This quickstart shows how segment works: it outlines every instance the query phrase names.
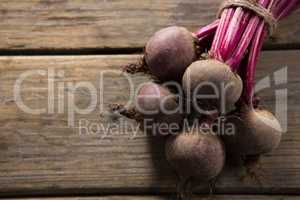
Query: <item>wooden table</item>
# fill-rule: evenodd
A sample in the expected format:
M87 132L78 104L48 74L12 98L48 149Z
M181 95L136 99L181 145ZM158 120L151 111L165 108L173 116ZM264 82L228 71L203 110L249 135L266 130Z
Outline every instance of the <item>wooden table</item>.
M213 20L221 0L0 0L0 158L0 196L8 199L30 197L36 200L43 196L50 200L124 200L150 200L169 199L174 195L177 180L164 158L164 141L138 132L137 137L132 138L132 130L115 131L104 138L104 128L113 123L118 124L136 125L135 121L107 112L107 106L112 103L125 103L129 97L129 86L125 77L121 75L120 68L129 63L137 62L141 57L142 49L148 37L161 28L171 25L183 25L194 31ZM275 109L275 91L288 88L288 130L284 137L279 149L271 154L264 156L262 160L263 176L262 185L252 180L240 181L241 168L226 168L217 182L213 198L222 200L229 199L244 200L299 199L300 191L300 70L300 9L294 14L282 21L274 37L266 42L257 73L257 79L270 76L272 86L261 91L264 106ZM97 95L99 106L90 113L72 115L73 102L80 108L84 108L90 103L91 95ZM288 83L276 85L274 79L273 72L287 66ZM34 109L45 108L47 112L29 114L19 107L21 102ZM72 86L88 82L96 89L94 93ZM136 86L149 79L143 74L131 76ZM199 199L210 190L205 185L195 189L199 195L194 198ZM79 123L89 123L90 135L80 131ZM107 73L104 79L104 85L99 85L99 75L106 70L116 70L112 73ZM20 99L13 93L18 90L17 83L24 78L21 89ZM74 117L74 127L70 126L69 116ZM48 107L48 102L53 102L52 106Z

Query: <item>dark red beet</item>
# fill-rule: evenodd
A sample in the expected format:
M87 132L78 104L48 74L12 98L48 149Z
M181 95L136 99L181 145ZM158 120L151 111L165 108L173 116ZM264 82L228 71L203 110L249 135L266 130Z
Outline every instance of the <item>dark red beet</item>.
M209 133L205 133L196 131L194 131L187 133L183 133L176 136L170 136L167 141L165 150L166 154L166 157L170 164L175 170L182 180L186 180L191 179L205 182L211 180L219 175L224 166L225 162L225 150L222 141L215 135Z
M277 148L281 140L282 134L282 130L280 125L278 121L273 114L265 110L260 110L258 109L254 110L246 108L241 111L240 116L234 116L228 117L227 122L227 126L230 122L235 128L235 135L223 135L224 141L229 152L235 155L244 156L249 156L255 155L255 156L263 154L268 153Z
M161 30L155 33L153 37L150 39L146 45L145 52L145 60L152 74L162 81L181 81L183 75L185 70L196 58L195 43L194 44L195 39L192 33L187 30L188 29L181 27L173 26Z
M218 94L218 98L198 99L200 103L204 102L209 104L217 108L222 109L221 112L227 112L231 109L241 96L243 85L241 80L239 76L231 71L229 66L219 61L212 59L204 60L197 61L191 64L187 69L183 77L182 83L184 91L192 97L196 95L213 95Z
M136 109L143 117L145 123L147 120L147 126L157 126L151 131L156 131L152 133L154 134L158 133L162 135L167 135L167 134L179 131L183 121L183 118L180 112L179 106L176 100L174 95L166 88L154 83L145 83L140 89L136 98Z

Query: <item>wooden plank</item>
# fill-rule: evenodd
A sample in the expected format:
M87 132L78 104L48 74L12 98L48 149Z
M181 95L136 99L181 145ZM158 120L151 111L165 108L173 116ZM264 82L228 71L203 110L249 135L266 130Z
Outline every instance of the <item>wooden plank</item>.
M138 0L116 0L112 1L100 0L26 0L22 1L16 0L2 0L0 6L0 49L20 50L29 49L35 50L44 49L84 49L107 48L130 48L143 47L148 38L156 31L164 27L172 25L178 25L185 26L195 32L198 28L211 22L215 19L216 12L222 0L146 0L142 1ZM288 45L295 46L299 45L300 41L298 36L300 32L300 9L291 16L284 20L280 24L280 28L274 37L269 43L271 46L278 45Z
M298 196L264 196L254 195L256 196L237 195L217 196L213 195L211 196L196 196L191 199L194 200L207 199L222 200L226 200L230 199L235 200L298 200L300 197ZM167 200L171 198L167 196L106 196L104 197L60 197L54 198L56 197L50 198L43 198L45 200ZM8 198L10 199L2 199L5 200L40 200L41 198L28 198L24 199L20 198L16 199Z
M129 97L129 85L127 79L120 75L120 67L128 63L136 62L141 56L137 55L101 56L0 57L0 195L17 194L71 194L116 192L121 193L158 192L171 192L175 190L176 178L164 158L164 139L145 135L139 131L134 138L134 132L137 124L133 121L117 115L101 111L99 106L89 114L74 114L74 127L68 127L68 116L72 116L73 101L68 102L74 95L74 101L79 108L84 108L90 103L90 95L88 91L82 88L74 90L65 86L72 83L77 84L84 82L90 82L96 88L96 92L91 93L98 96L103 95L103 101L99 97L98 106L102 101L104 110L112 103L125 103ZM274 90L288 88L289 92L288 111L288 130L279 149L263 158L262 163L264 171L263 186L254 181L240 181L241 169L226 169L216 184L216 193L271 193L275 194L300 193L300 136L299 132L300 116L299 96L300 88L299 51L272 51L264 52L258 70L258 77L268 76L277 69L288 65L288 85L273 86L261 92L264 98L263 105L274 108ZM46 71L49 76L49 80L54 80L54 113L50 113L32 114L25 113L19 106L21 99L14 99L15 83L23 76L27 74L21 88L21 97L24 103L31 108L47 108L49 91ZM149 78L140 74L132 77L135 87ZM104 88L100 91L99 76L106 70L116 70L116 73L107 73L104 77ZM64 102L63 113L58 112L58 101ZM205 184L198 188L198 192L207 192L208 188ZM27 73L31 70L43 70L40 75ZM109 134L105 134L104 128L110 128ZM116 130L113 124L117 125L122 128ZM85 127L90 127L88 134ZM60 90L63 95L58 96ZM54 69L54 75L50 74Z

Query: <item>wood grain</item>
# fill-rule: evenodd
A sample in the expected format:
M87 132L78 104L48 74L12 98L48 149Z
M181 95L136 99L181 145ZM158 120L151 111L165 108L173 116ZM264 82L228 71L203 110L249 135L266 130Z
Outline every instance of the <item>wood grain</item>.
M298 200L300 196L258 196L260 195L252 196L241 195L235 196L236 195L233 195L229 196L209 196L211 197L205 196L196 196L191 200L201 200L199 199L206 200L226 200L230 199L235 200ZM168 200L171 198L168 196L107 196L103 197L70 197L50 198L42 198L45 200ZM17 199L20 200L38 200L41 198L27 198L25 199L19 198ZM8 199L2 199L5 200L18 200L14 199L10 198Z
M119 71L120 67L138 60L141 55L107 55L100 56L0 57L0 195L42 194L47 195L71 194L136 193L145 193L174 192L176 185L176 176L170 168L164 158L164 139L146 135L138 130L135 138L133 132L137 125L134 121L106 111L109 104L126 102L129 97L129 83ZM244 193L257 194L267 193L274 194L299 194L300 188L300 108L299 104L300 90L299 51L274 51L264 52L258 70L258 77L270 76L273 84L272 72L288 65L288 84L280 84L264 90L260 92L263 98L262 104L270 108L274 108L274 90L288 88L288 130L279 149L262 159L262 186L253 180L239 181L243 170L239 168L226 169L217 182L215 193L233 193L240 194ZM23 102L32 108L47 108L48 102L48 81L54 80L54 113L48 108L48 113L34 114L28 114L19 107L20 99L15 99L13 93L16 82L26 72L28 76L24 81L21 88L21 97ZM72 98L74 94L75 105L80 108L86 108L90 101L91 94L97 95L99 100L97 109L87 114L74 114L74 127L68 127L68 116L74 107ZM89 82L97 89L91 92L83 88L74 89L71 85ZM131 76L136 89L140 83L150 79L142 74ZM106 73L104 77L104 84L102 90L99 83L101 73L107 70L117 70L113 73ZM88 122L90 130L89 134L79 127L81 121L84 127ZM196 190L200 192L208 192L208 186L203 184ZM63 113L58 112L58 101L64 102ZM109 125L118 124L123 129L117 130ZM110 128L109 134L103 134L106 127ZM41 74L28 74L28 71ZM278 104L284 105L281 99ZM51 75L51 69L56 73ZM100 102L104 104L101 110ZM60 90L63 95L58 96ZM44 73L48 72L49 78ZM72 101L68 102L69 97Z
M27 0L22 1L18 0L1 0L0 9L0 49L21 50L39 50L43 49L54 50L120 48L141 48L152 34L156 31L166 26L175 25L185 26L192 31L196 31L198 28L211 22L215 19L216 12L222 0L115 0L111 1L105 0ZM300 42L299 36L300 32L300 11L298 10L291 16L281 22L278 30L273 39L268 41L269 47L280 46L299 46Z

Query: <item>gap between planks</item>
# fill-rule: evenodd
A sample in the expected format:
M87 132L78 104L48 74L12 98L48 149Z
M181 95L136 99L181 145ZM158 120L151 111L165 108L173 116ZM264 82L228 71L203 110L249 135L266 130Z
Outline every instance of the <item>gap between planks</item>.
M143 53L144 51L144 47L137 47L135 48L115 48L83 49L28 49L20 50L4 49L0 49L0 56L75 56L102 55L113 55L136 54ZM271 45L267 45L263 47L262 51L273 51L294 50L299 50L300 48L300 44L289 44L279 45L273 44Z
M56 200L165 200L176 199L175 196L168 195L162 196L147 196L143 195L131 196L121 196L113 195L115 196L91 197L63 197L41 198L16 198L18 199L12 198L5 198L1 200ZM227 199L234 200L299 200L300 196L275 196L269 195L271 196L264 195L266 196L255 195L251 196L243 195L221 195L223 196L217 195L212 195L210 196L195 196L191 199L194 200L229 200Z

